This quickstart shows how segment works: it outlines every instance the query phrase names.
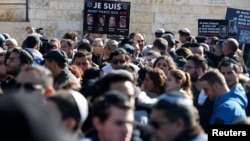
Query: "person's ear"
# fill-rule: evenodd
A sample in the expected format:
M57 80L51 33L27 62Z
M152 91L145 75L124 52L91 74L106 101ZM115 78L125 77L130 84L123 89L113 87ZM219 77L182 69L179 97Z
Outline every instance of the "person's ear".
M185 124L183 120L184 119L178 118L179 119L175 120L176 129L180 132L182 132L185 128Z
M45 89L45 96L47 97L52 96L55 92L54 88L53 87L49 87Z
M95 116L94 118L93 116L92 123L94 127L97 131L101 130L102 126L102 123L99 118Z
M67 129L73 130L77 125L76 124L76 120L70 117L70 118L65 119L63 122L63 123Z

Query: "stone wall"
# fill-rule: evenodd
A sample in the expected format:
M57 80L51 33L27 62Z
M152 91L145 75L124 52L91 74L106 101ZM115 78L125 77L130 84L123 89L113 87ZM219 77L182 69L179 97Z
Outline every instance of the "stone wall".
M145 33L149 44L153 42L154 36L154 31L160 27L173 32L177 35L178 29L185 27L189 28L192 32L193 35L197 35L197 23L198 19L224 19L225 17L227 7L250 10L250 0L125 0L131 2L130 32L140 32ZM30 25L38 28L43 26L44 30L45 36L49 38L56 37L60 39L64 33L71 30L79 33L80 37L84 33L82 32L83 26L83 16L84 0L29 0L29 21L25 22L25 8L20 5L14 6L7 6L2 4L5 2L0 2L0 33L8 33L15 38L16 38L20 44L25 37L25 28ZM24 3L24 0L8 0L9 3L13 2L16 3Z

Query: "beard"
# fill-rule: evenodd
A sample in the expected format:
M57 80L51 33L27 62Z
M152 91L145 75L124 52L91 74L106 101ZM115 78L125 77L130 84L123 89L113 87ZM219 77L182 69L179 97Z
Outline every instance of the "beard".
M191 77L191 82L197 82L199 77L197 73L198 72L195 72L190 75Z
M8 69L7 67L6 72L6 73L13 76L17 76L20 71L20 68L14 68Z

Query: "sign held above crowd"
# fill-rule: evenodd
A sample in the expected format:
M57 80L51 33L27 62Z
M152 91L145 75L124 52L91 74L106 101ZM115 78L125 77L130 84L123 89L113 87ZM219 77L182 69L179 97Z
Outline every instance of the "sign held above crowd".
M83 27L84 31L90 33L111 34L124 35L128 35L129 33L130 13L130 2L112 1L93 1L87 0L85 1L84 14L84 23Z

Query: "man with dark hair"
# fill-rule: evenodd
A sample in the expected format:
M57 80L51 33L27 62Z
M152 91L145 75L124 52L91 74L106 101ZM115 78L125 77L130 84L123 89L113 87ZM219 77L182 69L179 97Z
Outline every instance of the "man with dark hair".
M152 49L153 49L159 52L163 55L169 54L168 53L168 44L167 40L166 40L162 38L158 38L153 41L153 45Z
M69 39L62 39L61 42L61 50L65 51L67 55L68 60L68 64L70 64L74 55L75 52L74 47L75 49L75 44L73 40Z
M191 34L190 30L187 28L183 28L178 31L179 35L179 39L182 44L183 44L188 41L188 38L190 38Z
M92 60L92 53L87 51L85 51L79 50L81 51L77 51L74 56L72 60L72 64L76 65L77 66L82 69L83 73L88 69L94 66L94 64Z
M130 141L132 138L133 129L134 115L134 107L130 102L129 97L121 92L117 91L108 91L104 93L99 97L97 97L93 103L92 111L92 122L96 132L92 132L88 137L92 138L92 140L108 141Z
M193 101L190 99L180 95L164 94L157 102L152 108L152 112L150 118L150 130L156 141L207 141L208 137L206 133L205 134L203 130L200 126L198 121L197 123L197 112L194 106L193 105Z
M27 51L21 48L14 48L14 49L9 51L6 56L5 60L6 68L6 73L10 76L3 82L2 82L1 86L3 90L4 93L6 93L10 91L15 90L13 89L16 83L16 78L19 72L24 69L33 64L33 58L31 54Z
M25 39L26 41L26 46L24 48L26 49L33 55L34 59L33 64L35 64L40 65L43 60L43 56L41 52L40 53L39 49L40 51L41 41L38 35L36 34L32 34L30 35Z
M26 68L20 71L16 78L16 82L15 89L17 92L18 93L37 94L40 94L46 98L47 97L53 94L54 94L55 90L54 91L53 85L54 79L52 74L50 70L43 66L39 65L32 65L34 66L29 66Z
M214 108L213 113L211 117L210 124L233 124L237 119L246 118L246 114L245 109L247 106L248 102L243 87L242 88L234 89L230 90L226 83L226 81L223 75L216 69L207 72L202 75L199 79L201 86L205 91L206 95L213 101L214 101Z
M204 90L200 87L200 83L198 80L201 75L207 71L208 67L208 65L206 59L196 54L197 55L192 55L188 57L187 56L187 61L183 68L184 71L190 74L191 79L192 83L192 91L194 98L194 105L197 109L199 112L200 120L200 124L207 133L208 125L212 113L213 105L212 101L206 96Z
M113 70L121 68L121 66L123 66L127 64L131 61L129 56L126 50L122 48L118 48L116 49L112 52L111 53L109 57L110 63L111 64L108 64L103 67L102 66L102 70L104 74L109 72Z
M66 32L63 36L62 39L69 39L73 41L74 43L74 45L76 45L78 41L78 36L77 32L73 31L68 31L70 32Z
M54 79L54 87L56 90L60 88L64 88L70 85L75 89L79 89L81 87L79 82L75 76L69 71L68 66L67 59L67 55L64 51L55 49L51 50L51 51L44 55L45 62L44 63L45 67L47 67L52 72Z
M27 141L71 141L77 139L73 135L65 130L62 125L59 121L59 116L52 106L44 103L37 95L18 94L14 95L5 95L1 96L0 101L0 121L1 127L0 125L1 139L3 140L14 141L18 140Z
M88 110L88 102L84 96L80 93L76 91L72 90L58 90L55 95L49 97L48 100L50 102L54 103L56 107L56 108L60 113L63 125L70 131L74 134L79 138L82 138L83 136L83 132L82 134L81 129L89 113Z
M136 104L136 94L138 89L136 89L136 81L133 75L129 71L120 69L121 70L114 70L106 74L96 81L94 85L94 95L92 95L92 97L91 101L93 101L104 93L110 90L115 90L121 92L125 95L129 97L129 101L131 106L135 106ZM142 121L139 121L142 116L140 112L137 113L137 110L133 111L135 114L135 118L136 122L134 124L134 132L137 133L137 132L140 133L132 136L141 136L139 137L146 141L150 141L151 139L149 132L146 127L140 123L138 123Z

